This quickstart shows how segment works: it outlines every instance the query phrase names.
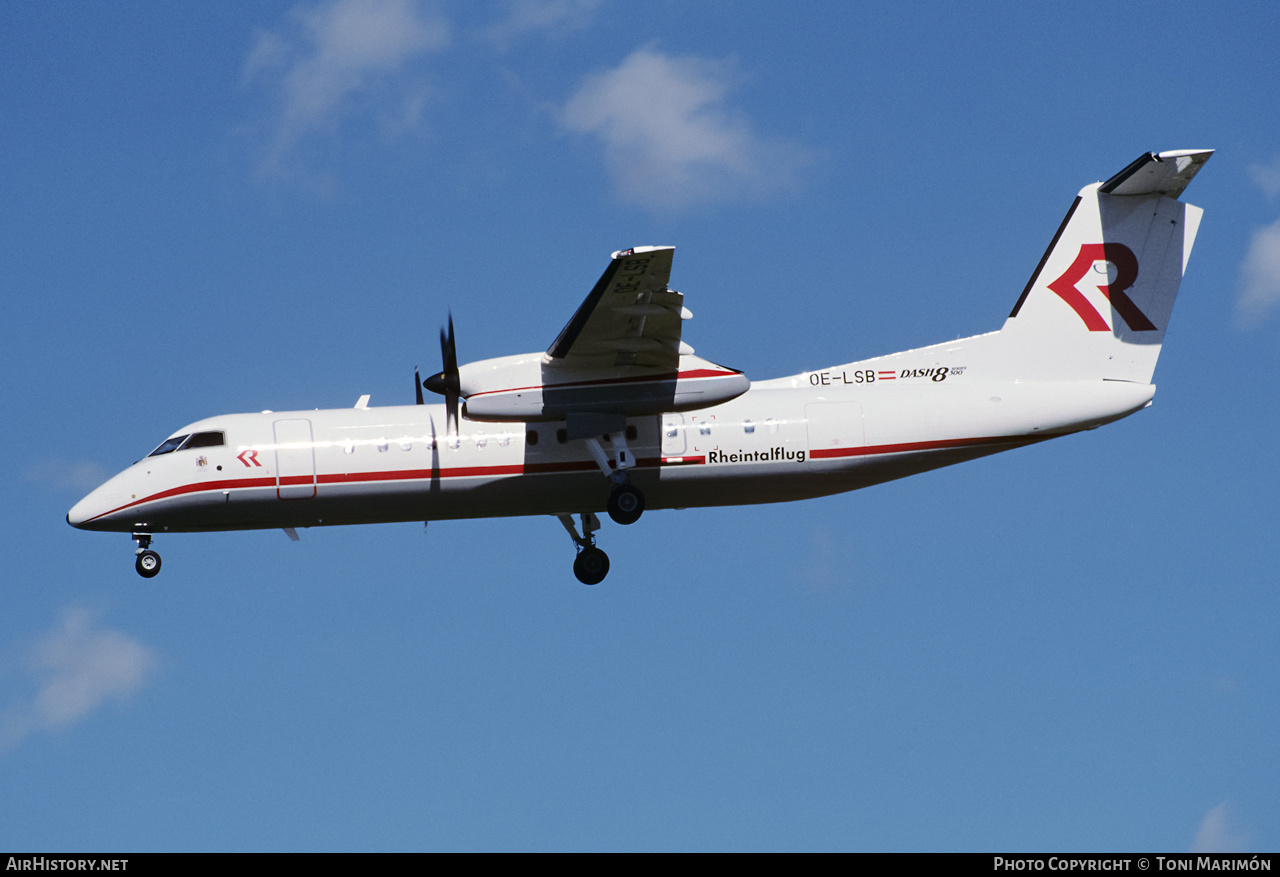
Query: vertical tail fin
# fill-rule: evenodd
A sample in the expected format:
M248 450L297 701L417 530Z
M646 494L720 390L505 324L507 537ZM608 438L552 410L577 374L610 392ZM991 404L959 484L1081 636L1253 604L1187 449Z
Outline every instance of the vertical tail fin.
M1145 154L1110 180L1085 187L1079 194L998 336L1007 368L1023 379L1054 380L1105 379L1149 384L1203 210L1176 200L1213 150L1186 150Z

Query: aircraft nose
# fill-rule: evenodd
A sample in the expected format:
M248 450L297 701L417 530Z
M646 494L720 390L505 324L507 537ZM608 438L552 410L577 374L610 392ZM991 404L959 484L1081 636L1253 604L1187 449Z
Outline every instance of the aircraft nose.
M68 512L66 516L67 523L77 528L83 528L83 526L93 515L90 504L93 495L90 494L73 506Z
M66 515L67 523L79 529L111 529L104 518L117 506L122 504L123 498L112 480L90 493L73 506Z

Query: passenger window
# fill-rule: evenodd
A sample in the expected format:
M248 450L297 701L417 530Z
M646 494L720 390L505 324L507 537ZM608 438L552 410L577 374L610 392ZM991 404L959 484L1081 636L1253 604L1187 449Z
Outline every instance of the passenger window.
M753 434L755 430L755 425L752 421L748 420L743 422L743 429L746 434Z

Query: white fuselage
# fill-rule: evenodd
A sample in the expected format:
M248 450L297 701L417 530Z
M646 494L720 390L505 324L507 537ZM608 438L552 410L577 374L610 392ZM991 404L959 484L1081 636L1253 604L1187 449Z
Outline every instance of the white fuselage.
M161 556L149 547L156 532L286 528L326 525L546 514L557 516L575 543L574 573L585 585L603 581L610 563L593 538L599 510L620 524L634 524L645 510L787 501L849 491L1108 423L1148 406L1156 388L1150 383L1203 211L1177 199L1211 154L1211 149L1145 153L1116 175L1081 189L1000 330L756 384L742 373L695 356L683 339L684 295L669 288L673 247L637 247L613 253L608 267L547 351L458 365L452 318L441 334L442 370L419 386L442 395L446 404L367 408L364 396L355 408L229 415L193 423L76 504L66 518L76 528L131 532L137 544L135 567L144 578L158 574Z
M222 446L191 448L143 458L94 491L71 510L67 521L83 529L158 533L593 512L603 511L611 486L582 440L570 440L557 423L485 423L462 419L456 438L447 437L442 404L225 415L193 423L174 435L219 431L226 437ZM729 402L698 410L628 418L628 444L638 464L627 475L644 493L649 509L788 501L852 490L1110 422L1147 406L1155 389L1151 384L1100 380L1026 382L985 376L945 353L986 341L981 337L760 383Z

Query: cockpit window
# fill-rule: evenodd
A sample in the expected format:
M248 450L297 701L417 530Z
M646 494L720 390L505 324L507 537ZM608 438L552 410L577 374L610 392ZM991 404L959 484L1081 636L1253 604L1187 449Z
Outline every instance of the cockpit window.
M211 431L192 434L187 442L181 446L181 449L221 446L225 444L223 431Z
M147 456L157 456L173 452L190 436L182 435L169 438Z
M170 453L176 450L196 448L221 446L225 444L224 431L209 431L172 437L168 439L147 456L157 456Z

